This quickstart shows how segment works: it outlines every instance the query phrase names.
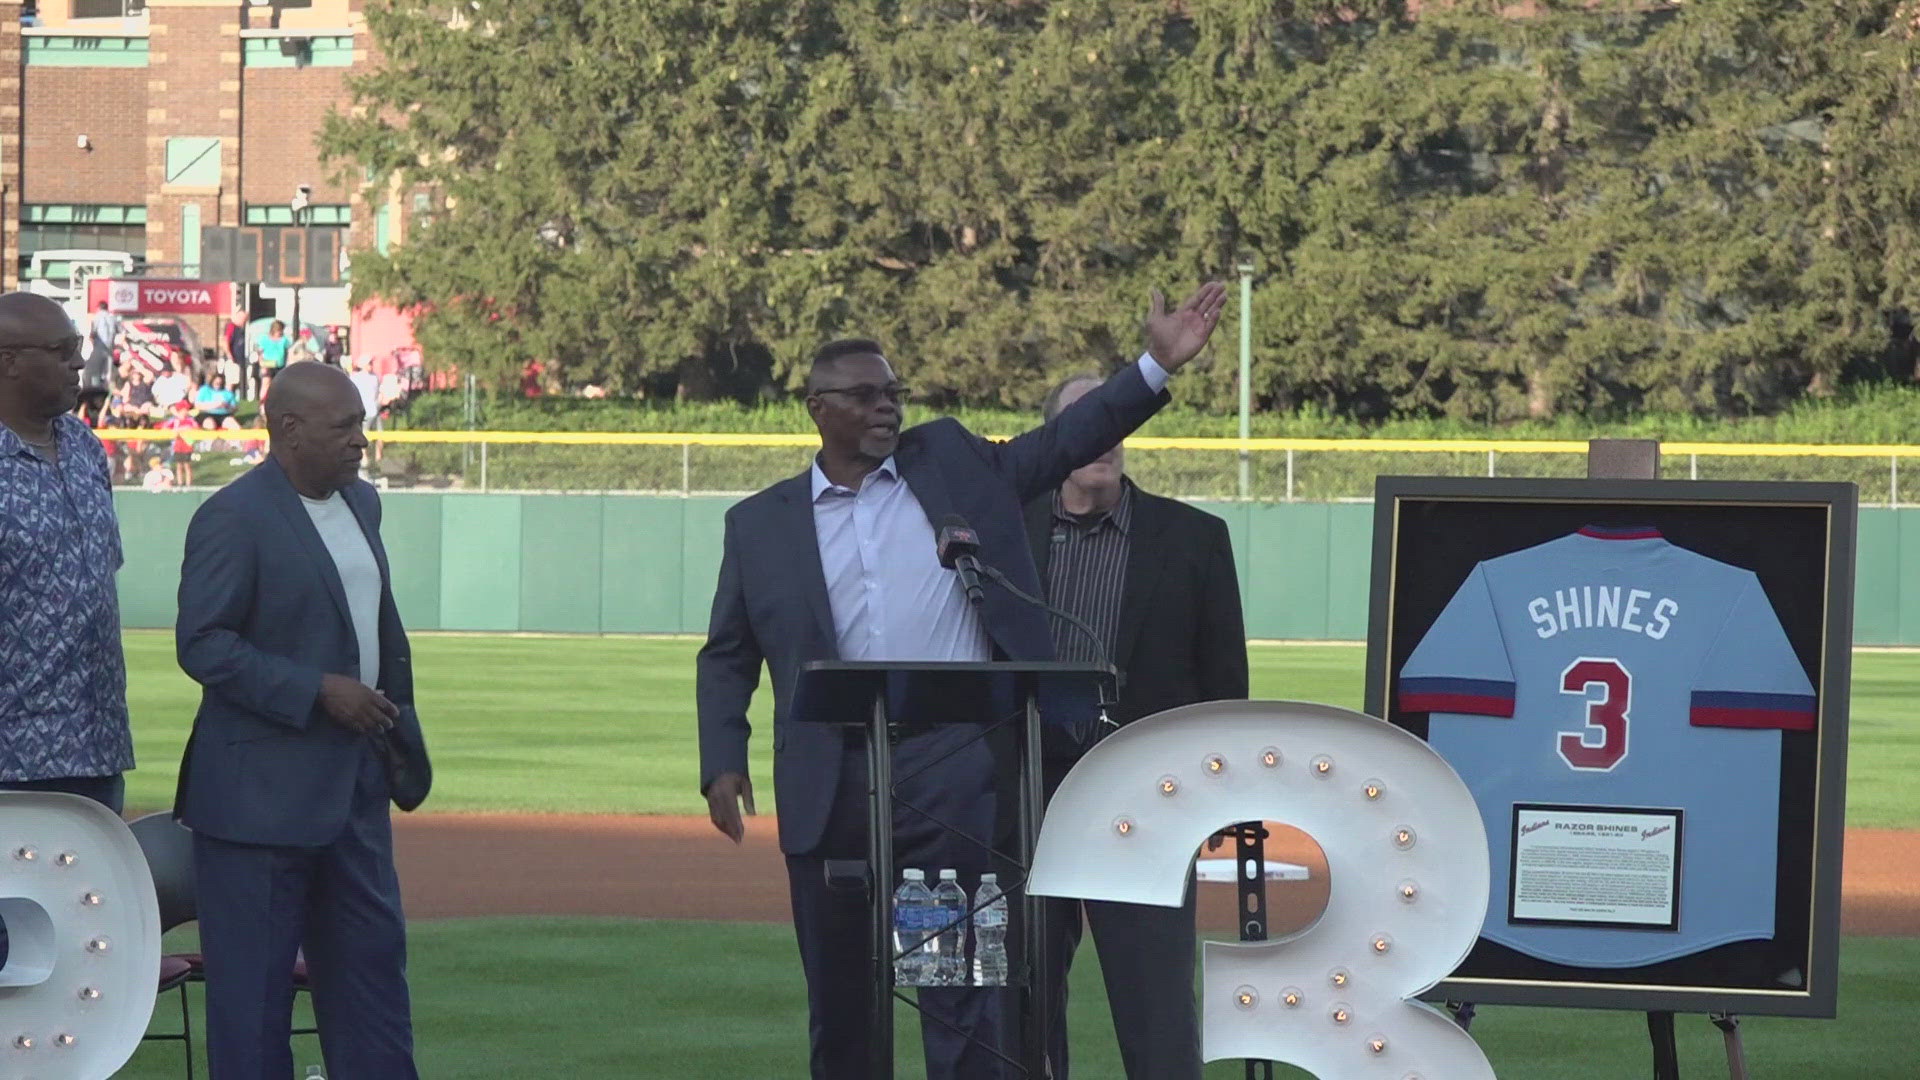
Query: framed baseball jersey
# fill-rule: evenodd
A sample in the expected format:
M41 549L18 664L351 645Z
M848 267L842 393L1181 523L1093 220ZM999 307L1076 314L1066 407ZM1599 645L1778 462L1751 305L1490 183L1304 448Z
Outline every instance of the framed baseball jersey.
M1485 1002L1826 1016L1834 1009L1855 500L1851 484L1382 478L1378 487L1367 709L1423 737L1459 772L1480 805L1494 876L1480 943L1434 997Z

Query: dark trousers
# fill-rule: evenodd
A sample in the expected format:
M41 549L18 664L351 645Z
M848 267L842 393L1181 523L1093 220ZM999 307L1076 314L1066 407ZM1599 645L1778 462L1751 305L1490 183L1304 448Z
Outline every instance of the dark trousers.
M371 746L363 757L346 830L326 846L306 848L238 844L195 833L194 844L198 915L207 981L207 1052L212 1080L282 1080L294 1074L290 1040L293 988L290 977L298 950L304 951L327 1074L355 1080L416 1080L406 977L404 921L393 857L386 779Z
M1054 899L1045 901L1046 919L1043 953L1053 991L1048 1051L1053 1080L1068 1080L1069 1070L1067 1010L1069 971L1085 928L1091 928L1127 1080L1200 1080L1202 1073L1198 1009L1194 994L1197 943L1195 891L1191 879L1182 905L1176 908L1113 902ZM1072 763L1051 759L1045 763L1044 788L1049 803Z
M100 803L117 814L122 813L124 798L124 775L116 773L108 776L94 777L68 777L15 781L0 781L0 790L54 792L78 795ZM8 953L9 938L4 922L0 922L0 967L4 967Z
M118 814L123 810L125 781L123 774L116 773L108 776L90 777L69 777L16 781L0 781L0 790L54 792L79 795L100 803Z
M812 852L787 857L794 922L807 983L810 1023L810 1069L813 1080L856 1080L869 1075L872 995L875 989L869 960L871 908L859 891L829 889L824 874L827 859L864 859L867 852L866 750L852 744L844 753L831 816L820 844ZM894 759L899 798L983 840L991 835L994 822L993 767L986 747L976 744L914 778L904 775L935 759L964 735L956 728L902 740ZM898 871L914 867L927 871L929 887L936 884L939 869L954 867L971 900L989 860L984 849L947 835L925 817L896 803L894 814L896 881L874 883L889 895L898 884ZM922 1018L922 1043L929 1080L995 1080L1004 1075L999 1059L934 1019ZM1004 989L922 988L917 993L924 1009L976 1038L998 1047Z
M1200 1080L1202 1068L1197 1008L1193 992L1196 960L1195 895L1190 884L1183 904L1176 908L1102 901L1047 900L1046 949L1054 989L1049 1054L1054 1080L1067 1080L1069 1060L1066 1015L1069 970L1084 927L1091 927L1127 1080Z

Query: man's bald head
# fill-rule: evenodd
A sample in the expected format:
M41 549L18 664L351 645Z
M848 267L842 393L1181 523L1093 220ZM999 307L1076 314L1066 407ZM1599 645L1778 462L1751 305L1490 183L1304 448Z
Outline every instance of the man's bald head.
M299 492L311 498L323 498L355 481L367 442L362 427L365 418L361 397L346 373L320 362L302 361L290 365L273 379L264 404L271 438L270 451Z
M51 343L74 333L72 321L58 303L45 296L26 292L0 293L0 346Z
M313 419L319 413L332 411L340 402L350 399L355 403L360 402L358 392L347 375L330 365L309 361L300 361L288 366L274 377L264 405L270 434L280 436L289 415Z
M79 337L65 311L49 298L29 293L16 292L0 295L0 415L38 422L71 410L77 398L82 364Z

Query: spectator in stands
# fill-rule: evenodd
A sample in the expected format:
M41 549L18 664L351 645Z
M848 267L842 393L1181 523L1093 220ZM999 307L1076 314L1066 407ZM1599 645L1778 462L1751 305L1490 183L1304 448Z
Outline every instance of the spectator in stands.
M109 410L109 392L105 386L88 386L81 390L73 413L92 429L98 429L109 425L111 418Z
M215 372L199 387L194 396L194 406L199 418L217 421L221 418L232 415L237 407L237 398L233 391L228 389L225 375Z
M118 429L138 429L144 427L147 421L141 409L134 407L129 397L131 383L122 383L109 398L107 405L106 426ZM136 478L142 445L132 440L118 440L107 445L109 458L117 464L120 477L129 482Z
M224 334L225 355L234 373L233 378L239 395L246 395L249 382L248 377L249 361L244 313L235 312L229 315Z
M289 355L289 364L306 361L315 361L320 359L320 351L310 328L300 327L295 334Z
M178 486L190 486L192 482L192 471L194 444L185 437L184 432L196 431L199 427L192 414L192 407L187 401L181 400L173 405L170 415L156 426L176 433L167 447L167 459Z
M111 365L115 343L121 332L120 320L109 311L107 302L103 301L98 304L90 323L87 360L83 380L85 386L104 385Z
M350 380L359 394L365 414L371 423L378 413L380 408L379 396L380 378L371 371L371 360L366 357L356 357L351 362Z
M258 374L259 398L265 398L272 379L287 366L291 342L287 336L285 322L275 320L270 323L267 335L253 342L253 352Z
M159 413L151 381L143 367L135 363L131 368L126 390L128 408L127 418L136 421L127 426L139 427L158 417Z
M197 445L198 452L205 454L222 454L237 451L239 444L225 439L203 439ZM203 432L218 433L222 430L219 420L211 416L204 416L199 419L199 427ZM232 464L239 464L238 458Z
M154 380L152 387L153 401L163 418L172 411L176 404L188 402L193 389L187 376L169 363L162 366L160 375Z
M380 377L378 400L378 405L382 411L388 411L408 400L410 392L407 376L402 372L396 371Z
M146 470L141 480L142 488L147 491L171 490L175 485L174 474L165 465L161 456L153 455L148 458Z
M260 440L229 440L228 444L242 452L242 457L236 464L242 463L250 465L258 464L265 459L265 443ZM220 422L221 431L238 432L245 430L234 416L228 416Z

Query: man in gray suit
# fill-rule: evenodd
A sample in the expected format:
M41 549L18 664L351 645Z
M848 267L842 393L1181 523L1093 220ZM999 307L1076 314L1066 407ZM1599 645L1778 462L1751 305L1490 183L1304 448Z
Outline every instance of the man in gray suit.
M266 407L271 457L202 503L189 526L179 594L177 653L181 668L204 688L181 769L175 813L193 831L198 914L207 980L207 1050L213 1080L291 1076L290 1026L296 953L303 948L328 1073L357 1080L414 1080L403 918L392 853L389 799L410 810L425 794L428 765L413 702L409 644L392 597L376 492L355 476L366 444L360 398L346 374L320 363L301 363L275 378Z

